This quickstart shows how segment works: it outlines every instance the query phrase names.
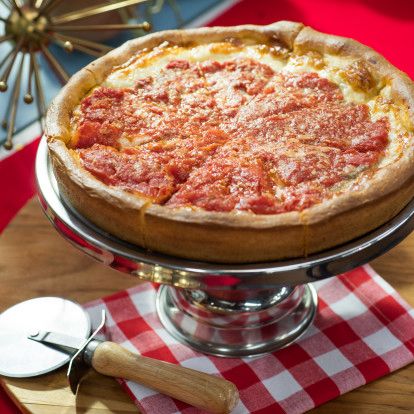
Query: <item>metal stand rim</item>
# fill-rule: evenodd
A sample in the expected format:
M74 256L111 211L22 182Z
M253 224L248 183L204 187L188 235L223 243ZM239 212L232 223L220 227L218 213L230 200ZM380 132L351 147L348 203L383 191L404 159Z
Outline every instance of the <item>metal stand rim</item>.
M414 229L414 199L409 203L397 216L379 228L361 238L334 249L329 250L304 258L273 262L230 265L198 262L147 251L137 246L131 245L103 232L84 219L64 202L55 181L49 159L46 141L42 138L36 159L36 173L39 197L46 215L62 235L70 240L67 234L58 229L63 227L91 245L124 262L128 261L141 267L143 271L137 271L137 266L130 265L130 273L147 280L198 289L228 289L225 284L229 276L234 279L231 288L250 289L301 284L343 273L368 262L393 247ZM89 251L72 240L73 244L92 255ZM179 284L184 280L184 285Z

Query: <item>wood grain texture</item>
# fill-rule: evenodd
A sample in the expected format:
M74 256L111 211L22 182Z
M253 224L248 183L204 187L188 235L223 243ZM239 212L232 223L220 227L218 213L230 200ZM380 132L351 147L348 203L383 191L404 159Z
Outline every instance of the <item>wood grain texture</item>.
M52 295L61 296L83 303L136 285L138 281L132 277L117 272L94 261L78 251L58 235L43 215L36 200L32 200L16 217L0 238L0 312L20 301L39 296ZM34 379L3 379L7 388L21 403L30 414L119 414L136 413L139 411L127 395L113 379L91 372L82 384L76 397L72 395L66 382L65 369ZM401 414L414 413L414 363L383 378L344 395L308 413L314 414ZM388 281L393 285L410 304L414 306L414 233L397 247L372 263L373 267Z
M107 341L97 346L92 358L92 365L98 373L115 377L131 380L196 407L214 414L229 414L235 407L239 399L238 390L234 384L222 378L174 364L137 355L115 343Z

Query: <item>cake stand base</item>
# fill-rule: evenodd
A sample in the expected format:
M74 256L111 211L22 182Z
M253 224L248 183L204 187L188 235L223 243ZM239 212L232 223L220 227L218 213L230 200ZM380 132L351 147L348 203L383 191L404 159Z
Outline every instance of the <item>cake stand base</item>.
M307 329L315 317L317 306L317 295L315 289L310 285L301 285L294 287L284 286L276 289L249 291L214 291L178 289L167 286L161 286L157 298L157 310L161 321L168 332L179 341L188 345L198 351L219 356L234 357L254 356L282 348L290 344L300 337Z

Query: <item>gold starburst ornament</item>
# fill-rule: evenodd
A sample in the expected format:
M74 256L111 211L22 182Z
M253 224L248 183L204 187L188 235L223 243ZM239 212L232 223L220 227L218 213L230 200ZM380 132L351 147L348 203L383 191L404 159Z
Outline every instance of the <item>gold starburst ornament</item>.
M0 17L4 24L5 32L0 37L0 43L7 41L12 42L13 46L9 53L0 58L0 92L5 92L11 87L11 97L2 125L7 131L7 136L4 145L5 149L12 149L16 117L22 85L22 74L26 59L29 67L26 89L22 100L27 104L36 101L40 120L45 113L46 107L39 71L38 55L42 54L45 59L62 83L66 83L69 78L68 74L50 50L49 45L53 43L59 45L68 53L77 50L98 58L113 48L110 46L78 36L78 32L84 33L102 31L111 31L137 29L150 31L150 24L146 22L134 24L123 23L111 24L70 24L76 21L109 12L127 10L132 6L149 0L126 0L107 2L80 9L69 11L63 14L56 13L58 6L63 6L63 0L0 0L10 14L6 18ZM15 64L17 66L16 75L13 85L9 85L9 78Z

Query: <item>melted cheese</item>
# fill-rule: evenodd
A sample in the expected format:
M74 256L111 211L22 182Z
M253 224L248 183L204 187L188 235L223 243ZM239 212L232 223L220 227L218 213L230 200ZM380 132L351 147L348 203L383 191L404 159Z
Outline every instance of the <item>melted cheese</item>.
M346 67L350 67L355 61L354 59L328 55L322 56L316 53L310 53L300 56L289 53L286 49L274 48L263 45L251 45L235 46L230 43L217 43L200 45L188 48L176 46L171 47L166 43L150 51L143 52L112 72L102 85L114 88L133 87L137 80L150 76L156 76L165 66L168 62L174 59L183 59L193 62L200 62L208 60L224 61L242 57L254 59L269 66L275 71L288 72L314 72L338 85L342 92L346 101L356 103L364 103L368 105L373 121L387 116L390 123L389 144L387 152L380 163L380 167L390 164L398 158L409 138L409 133L412 129L412 125L403 125L402 120L401 108L390 103L390 87L381 82L376 82L374 90L367 91L359 90L344 79L341 75Z
M287 63L281 58L277 57L277 50L259 45L252 45L241 47L234 46L227 43L217 43L219 44L201 45L191 48L185 48L176 46L164 48L158 48L151 51L131 60L121 67L115 70L106 80L102 85L107 87L118 88L133 87L138 79L144 78L148 76L156 76L166 65L170 61L174 59L183 59L192 62L201 62L209 60L224 61L241 57L254 59L268 65L276 71L282 70ZM282 56L286 53L280 52Z
M385 154L377 165L381 168L390 164L399 158L408 144L413 126L408 122L402 122L408 118L403 107L393 104L390 95L390 86L383 80L375 79L368 66L354 59L328 55L322 56L314 52L299 56L278 47L274 48L264 45L249 44L240 46L223 42L189 47L170 46L166 43L150 51L144 51L113 71L101 85L113 89L133 88L137 81L150 76L156 78L169 62L173 60L182 59L191 62L201 62L209 60L221 62L238 58L250 58L267 65L277 72L297 73L306 72L313 72L339 86L346 102L368 105L372 121L385 117L388 118L390 126L389 141ZM342 191L361 183L358 178L362 170L356 169L348 180L337 184L332 187L333 192ZM131 139L121 138L120 143L122 147L136 145L140 139L145 141L145 137L139 137ZM78 110L74 110L73 127L76 123Z

